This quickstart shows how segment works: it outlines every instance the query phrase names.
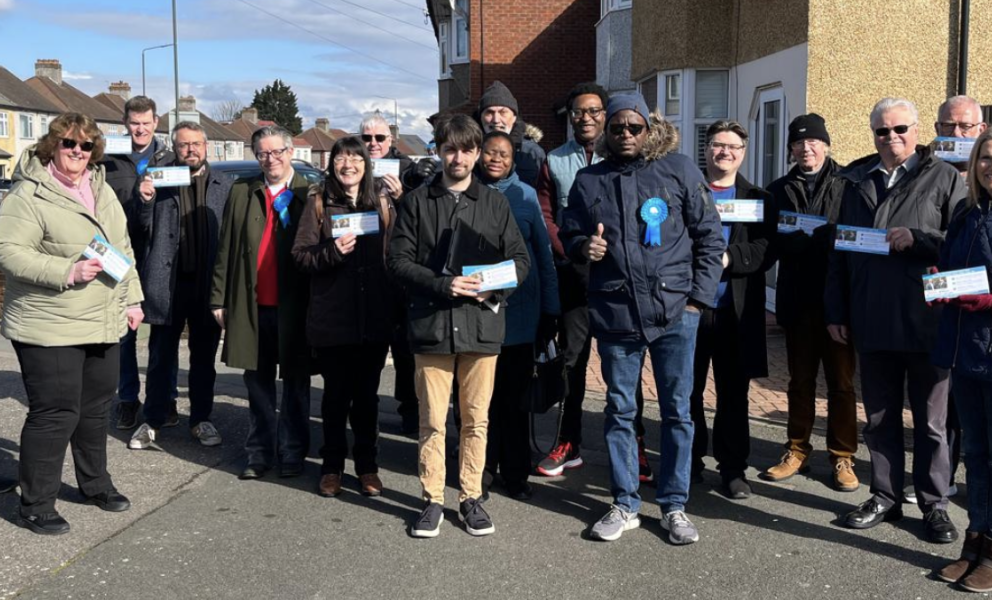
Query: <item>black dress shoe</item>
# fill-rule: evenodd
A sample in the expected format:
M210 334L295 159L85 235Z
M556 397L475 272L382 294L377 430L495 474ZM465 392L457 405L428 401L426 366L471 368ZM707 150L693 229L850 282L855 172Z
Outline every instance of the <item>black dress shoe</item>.
M15 490L19 484L17 479L0 479L0 494L8 493Z
M30 516L26 517L22 516L18 518L17 523L20 526L40 535L59 535L68 533L70 530L70 524L56 512Z
M284 478L296 477L302 474L304 470L304 465L301 463L285 463L279 466L279 477Z
M528 482L524 481L525 482L507 482L505 486L507 494L510 498L520 501L527 501L532 499L533 495L533 488Z
M87 503L95 505L104 511L113 512L122 512L128 510L131 506L130 501L116 490L112 490L114 489L92 496L87 497Z
M923 516L924 518L926 532L926 536L929 542L942 544L955 542L958 538L958 533L945 509L933 509Z
M741 500L750 498L752 494L751 488L744 477L736 477L724 480L721 488L721 492L730 499Z
M244 480L253 480L262 478L268 470L268 466L261 464L250 464L239 474L239 479Z
M896 503L887 508L880 504L874 496L867 501L863 503L856 509L846 515L844 522L845 526L855 529L868 529L876 526L884 521L889 522L901 519L903 515L901 507Z

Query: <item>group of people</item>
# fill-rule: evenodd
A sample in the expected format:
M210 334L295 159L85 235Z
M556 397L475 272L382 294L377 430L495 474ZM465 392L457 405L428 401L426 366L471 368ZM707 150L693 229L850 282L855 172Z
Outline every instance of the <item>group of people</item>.
M326 497L343 493L348 423L360 493L382 494L378 465L378 389L387 354L392 353L403 430L419 435L419 470L425 506L409 529L414 537L436 537L443 520L447 412L454 397L458 427L459 513L469 534L486 536L496 529L483 503L488 486L501 484L511 498L531 498L530 475L556 476L581 466L581 416L591 341L595 337L607 388L605 432L613 503L590 534L608 542L639 526L639 483L655 480L663 527L675 545L696 542L700 534L686 513L690 484L701 481L711 438L723 494L738 501L750 497L748 394L751 379L766 376L765 273L777 261L776 316L785 333L789 372L789 417L784 456L759 476L779 482L809 469L817 375L822 362L828 390L828 447L835 489L851 492L861 487L852 465L858 442L853 374L860 364L873 496L846 515L845 525L860 530L900 518L907 497L921 507L928 541L951 544L959 536L946 511L960 444L967 464L969 522L961 557L937 575L971 590L992 590L990 420L992 408L992 294L925 302L923 275L992 264L992 141L976 101L960 95L940 106L936 134L976 140L969 162L947 163L921 144L918 110L908 99L882 98L868 117L877 152L843 167L830 158L830 137L824 119L813 113L797 116L787 128L792 170L762 190L739 174L748 149L748 130L736 121L718 120L705 131L705 169L679 153L679 132L635 94L613 96L594 83L580 84L567 97L572 139L545 155L510 91L498 81L485 91L474 115L442 115L433 122L438 156L412 161L394 148L388 123L376 115L362 122L359 135L335 142L323 183L313 186L292 167L292 136L279 126L261 127L251 140L261 174L235 181L211 173L203 127L186 121L173 128L171 151L155 139L155 104L145 96L128 100L124 115L133 153L103 158L104 139L91 118L70 112L55 119L43 139L21 157L13 189L0 207L0 267L8 275L2 334L14 341L30 405L21 440L21 526L50 535L70 530L54 508L65 450L71 444L80 491L104 510L126 510L130 503L114 486L105 466L108 413L115 391L120 398L116 427L135 430L128 444L134 450L154 446L161 429L180 423L175 403L179 340L188 329L190 432L205 447L222 443L211 417L219 342L224 363L244 370L250 418L241 479L301 475L309 448L310 380L317 372L324 378L322 466L317 492ZM555 338L561 346L570 384L556 446L532 465L524 397L537 352ZM657 476L645 452L641 371L651 359L662 420ZM884 230L886 252L846 252L834 248L838 225ZM142 321L151 324L145 405L141 411L133 333ZM905 489L902 408L907 397L914 421L913 486ZM188 166L190 186L155 187L149 167ZM702 399L711 363L718 397L712 436L707 432ZM777 227L783 212L809 216L821 225L784 231ZM96 240L127 265L123 271L83 251ZM491 288L477 270L497 269L516 283ZM374 159L399 160L399 175L373 176ZM730 218L736 204L757 207L751 219Z

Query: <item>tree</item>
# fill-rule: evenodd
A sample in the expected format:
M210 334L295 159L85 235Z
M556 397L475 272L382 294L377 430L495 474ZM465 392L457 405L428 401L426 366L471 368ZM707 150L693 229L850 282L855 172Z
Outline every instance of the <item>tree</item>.
M213 118L218 121L224 123L235 120L240 114L244 107L242 103L237 99L233 99L222 102L215 107L213 111Z
M280 80L276 79L273 84L267 86L260 91L256 90L251 106L258 110L259 119L273 121L289 130L294 136L302 133L302 120L299 115L296 94Z

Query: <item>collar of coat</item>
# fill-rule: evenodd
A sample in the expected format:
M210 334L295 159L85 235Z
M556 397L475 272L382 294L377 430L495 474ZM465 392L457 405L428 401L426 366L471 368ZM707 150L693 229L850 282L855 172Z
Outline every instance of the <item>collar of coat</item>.
M866 180L870 177L872 172L881 160L879 154L875 153L864 157L851 163L845 168L841 170L840 176L854 183L860 183ZM916 145L916 153L919 159L915 172L920 172L934 163L937 159L933 156L933 152L929 147L922 145Z
M306 200L310 186L309 181L298 171L294 170L294 174L287 187L293 192L294 196L302 201ZM264 172L247 181L249 189L249 194L254 194L263 190L267 187Z
M429 197L436 199L444 196L450 193L448 189L443 186L443 174L438 174L430 184L428 192ZM473 174L468 188L461 193L461 197L475 200L479 200L480 191L481 187L477 177Z
M640 156L647 161L655 161L678 149L680 137L678 129L664 118L657 111L650 114L650 121L651 127L641 150ZM599 138L595 147L595 153L607 160L613 160L613 162L625 162L615 160L607 144L608 133Z

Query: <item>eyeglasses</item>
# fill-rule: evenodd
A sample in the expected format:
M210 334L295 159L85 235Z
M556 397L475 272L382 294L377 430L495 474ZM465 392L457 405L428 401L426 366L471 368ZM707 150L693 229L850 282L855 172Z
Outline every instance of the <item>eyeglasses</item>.
M361 136L362 142L369 143L373 141L373 139L380 144L385 142L390 136L385 134L377 134L373 135L369 134L362 134Z
M915 121L914 123L907 125L898 125L890 128L888 127L881 127L874 129L875 135L879 137L888 137L891 132L894 132L899 135L905 134L910 128L916 125Z
M742 144L732 144L715 142L711 142L707 145L712 149L717 151L724 150L729 151L735 153L741 152L746 146Z
M571 109L569 113L572 119L580 119L587 115L595 120L606 111L603 107L589 107L591 108L580 109L582 108Z
M980 123L950 122L937 122L937 128L944 132L949 132L953 133L954 129L959 129L962 133L966 133L970 131L974 128L980 125Z
M176 144L176 148L180 150L197 149L203 148L206 145L202 142L194 142L180 143Z
M91 141L81 142L77 142L76 140L68 138L62 138L61 143L62 147L69 150L75 149L78 144L82 152L90 152L95 148L95 143Z
M625 131L629 131L630 134L635 137L641 134L645 130L645 125L637 124L613 124L609 126L609 131L611 135L618 137L622 136Z
M256 157L259 162L263 162L270 158L278 159L282 157L284 153L290 150L288 147L283 147L285 148L264 152L260 152L256 154Z
M364 158L359 155L338 155L333 159L333 163L338 166L346 164L352 165L356 165L364 162Z

